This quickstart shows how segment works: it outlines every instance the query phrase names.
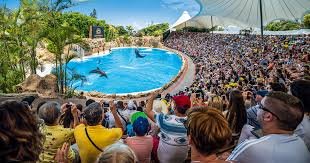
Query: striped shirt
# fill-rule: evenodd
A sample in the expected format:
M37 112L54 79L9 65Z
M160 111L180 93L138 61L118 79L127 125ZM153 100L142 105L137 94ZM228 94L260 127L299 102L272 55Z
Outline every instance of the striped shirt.
M160 132L159 134L160 140L157 152L158 152L158 157L160 162L163 163L177 163L184 162L187 157L188 149L187 131L184 125L184 121L185 122L187 118L185 117L178 117L174 115L165 115L161 113L162 114L157 114L155 115L156 123L159 127L160 128Z

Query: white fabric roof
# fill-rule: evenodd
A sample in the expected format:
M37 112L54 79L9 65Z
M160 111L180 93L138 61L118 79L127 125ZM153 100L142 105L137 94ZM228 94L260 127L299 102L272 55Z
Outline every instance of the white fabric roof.
M212 27L212 23L213 21L213 26L220 26L225 27L231 25L233 25L245 28L247 25L242 22L228 18L225 18L217 16L212 16L212 22L211 20L211 16L207 15L200 15L202 16L197 16L183 23L182 23L175 27L177 29L182 29L182 28L190 26L190 27L205 28L210 28Z
M171 29L179 25L180 24L181 24L191 19L191 17L187 11L184 11L180 17L178 19L170 28Z
M297 35L310 34L310 29L301 29L299 30L280 31L264 31L264 35ZM227 34L239 34L240 29L238 30L230 30L218 31L214 31L214 33ZM255 35L261 35L260 30L255 30L251 33Z
M213 15L228 18L234 19L245 23L253 27L260 27L260 0L195 0L200 4L201 8L200 13L196 16L209 15ZM280 19L297 20L301 20L306 11L310 11L310 0L262 0L263 21L265 25L274 20Z

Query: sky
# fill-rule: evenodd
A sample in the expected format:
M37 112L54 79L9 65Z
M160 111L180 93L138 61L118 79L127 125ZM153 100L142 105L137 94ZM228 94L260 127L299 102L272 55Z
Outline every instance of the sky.
M77 4L77 5L68 9L67 11L75 11L83 13L89 15L93 9L96 9L98 19L103 19L109 24L126 26L127 25L131 25L137 30L145 27L152 24L163 23L168 23L171 25L182 15L183 11L188 11L191 16L195 16L199 12L200 8L199 4L194 0L74 0ZM0 0L1 3L5 3L7 7L13 9L18 8L19 4L19 0Z

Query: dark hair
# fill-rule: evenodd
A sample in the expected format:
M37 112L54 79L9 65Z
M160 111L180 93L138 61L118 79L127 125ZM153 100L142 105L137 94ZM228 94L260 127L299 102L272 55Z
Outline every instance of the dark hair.
M272 91L276 91L287 92L287 90L284 84L282 83L270 83L270 88L271 86Z
M176 106L176 108L178 112L179 113L185 115L183 114L187 114L186 113L190 107L189 105L185 105L183 106Z
M304 105L304 112L309 113L310 113L310 80L297 80L293 82L290 87L292 95L299 98L303 103Z
M87 106L91 105L90 104L95 102L96 101L92 99L88 99L85 104Z
M124 104L123 101L117 101L116 106L118 108L123 109L124 108Z
M39 112L39 117L45 121L43 122L47 125L52 125L57 121L59 116L60 116L60 104L57 102L48 102L44 104L40 107Z
M23 102L27 102L29 106L32 104L35 99L35 97L33 96L28 96L24 98L20 101Z
M78 110L82 112L83 108L84 107L80 104L77 104L76 106Z
M247 121L247 115L246 111L245 104L242 94L239 90L238 90L235 89L230 92L229 99L228 112L226 116L228 123L233 132L237 133L241 132L243 125L245 125Z
M277 91L273 91L265 95L269 98L277 100L278 101L273 101L272 100L271 105L273 107L267 108L274 112L278 117L278 127L283 130L291 131L295 130L297 126L301 123L302 120L304 115L302 102L296 97L292 95L283 92Z
M140 103L140 107L145 107L145 101L141 101Z
M139 106L138 108L137 106L137 111L143 112L143 108Z
M100 122L101 124L102 117L102 113L103 111L101 105L97 102L93 102L95 103L92 103L88 106L85 108L84 113L84 117L86 120L88 125L90 126L94 126L99 124Z
M63 125L64 128L71 128L71 123L73 123L74 118L71 112L71 106L69 109L68 107L64 114L62 114L59 120L59 124L62 125Z
M37 113L38 115L40 107L46 103L46 101L44 101L40 102L37 106L36 114Z
M39 155L43 149L43 136L39 130L35 116L31 112L22 102L12 101L5 101L0 104L0 162L35 162L39 160Z

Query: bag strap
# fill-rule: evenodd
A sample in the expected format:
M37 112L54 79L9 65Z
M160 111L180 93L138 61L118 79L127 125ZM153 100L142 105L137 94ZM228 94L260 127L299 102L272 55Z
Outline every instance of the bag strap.
M103 150L98 147L91 139L88 134L86 126L85 129L86 135L89 140L95 148L99 150L101 152L103 152Z
M116 110L117 112L124 121L125 121L127 127L128 122L126 120L120 113L117 108Z

